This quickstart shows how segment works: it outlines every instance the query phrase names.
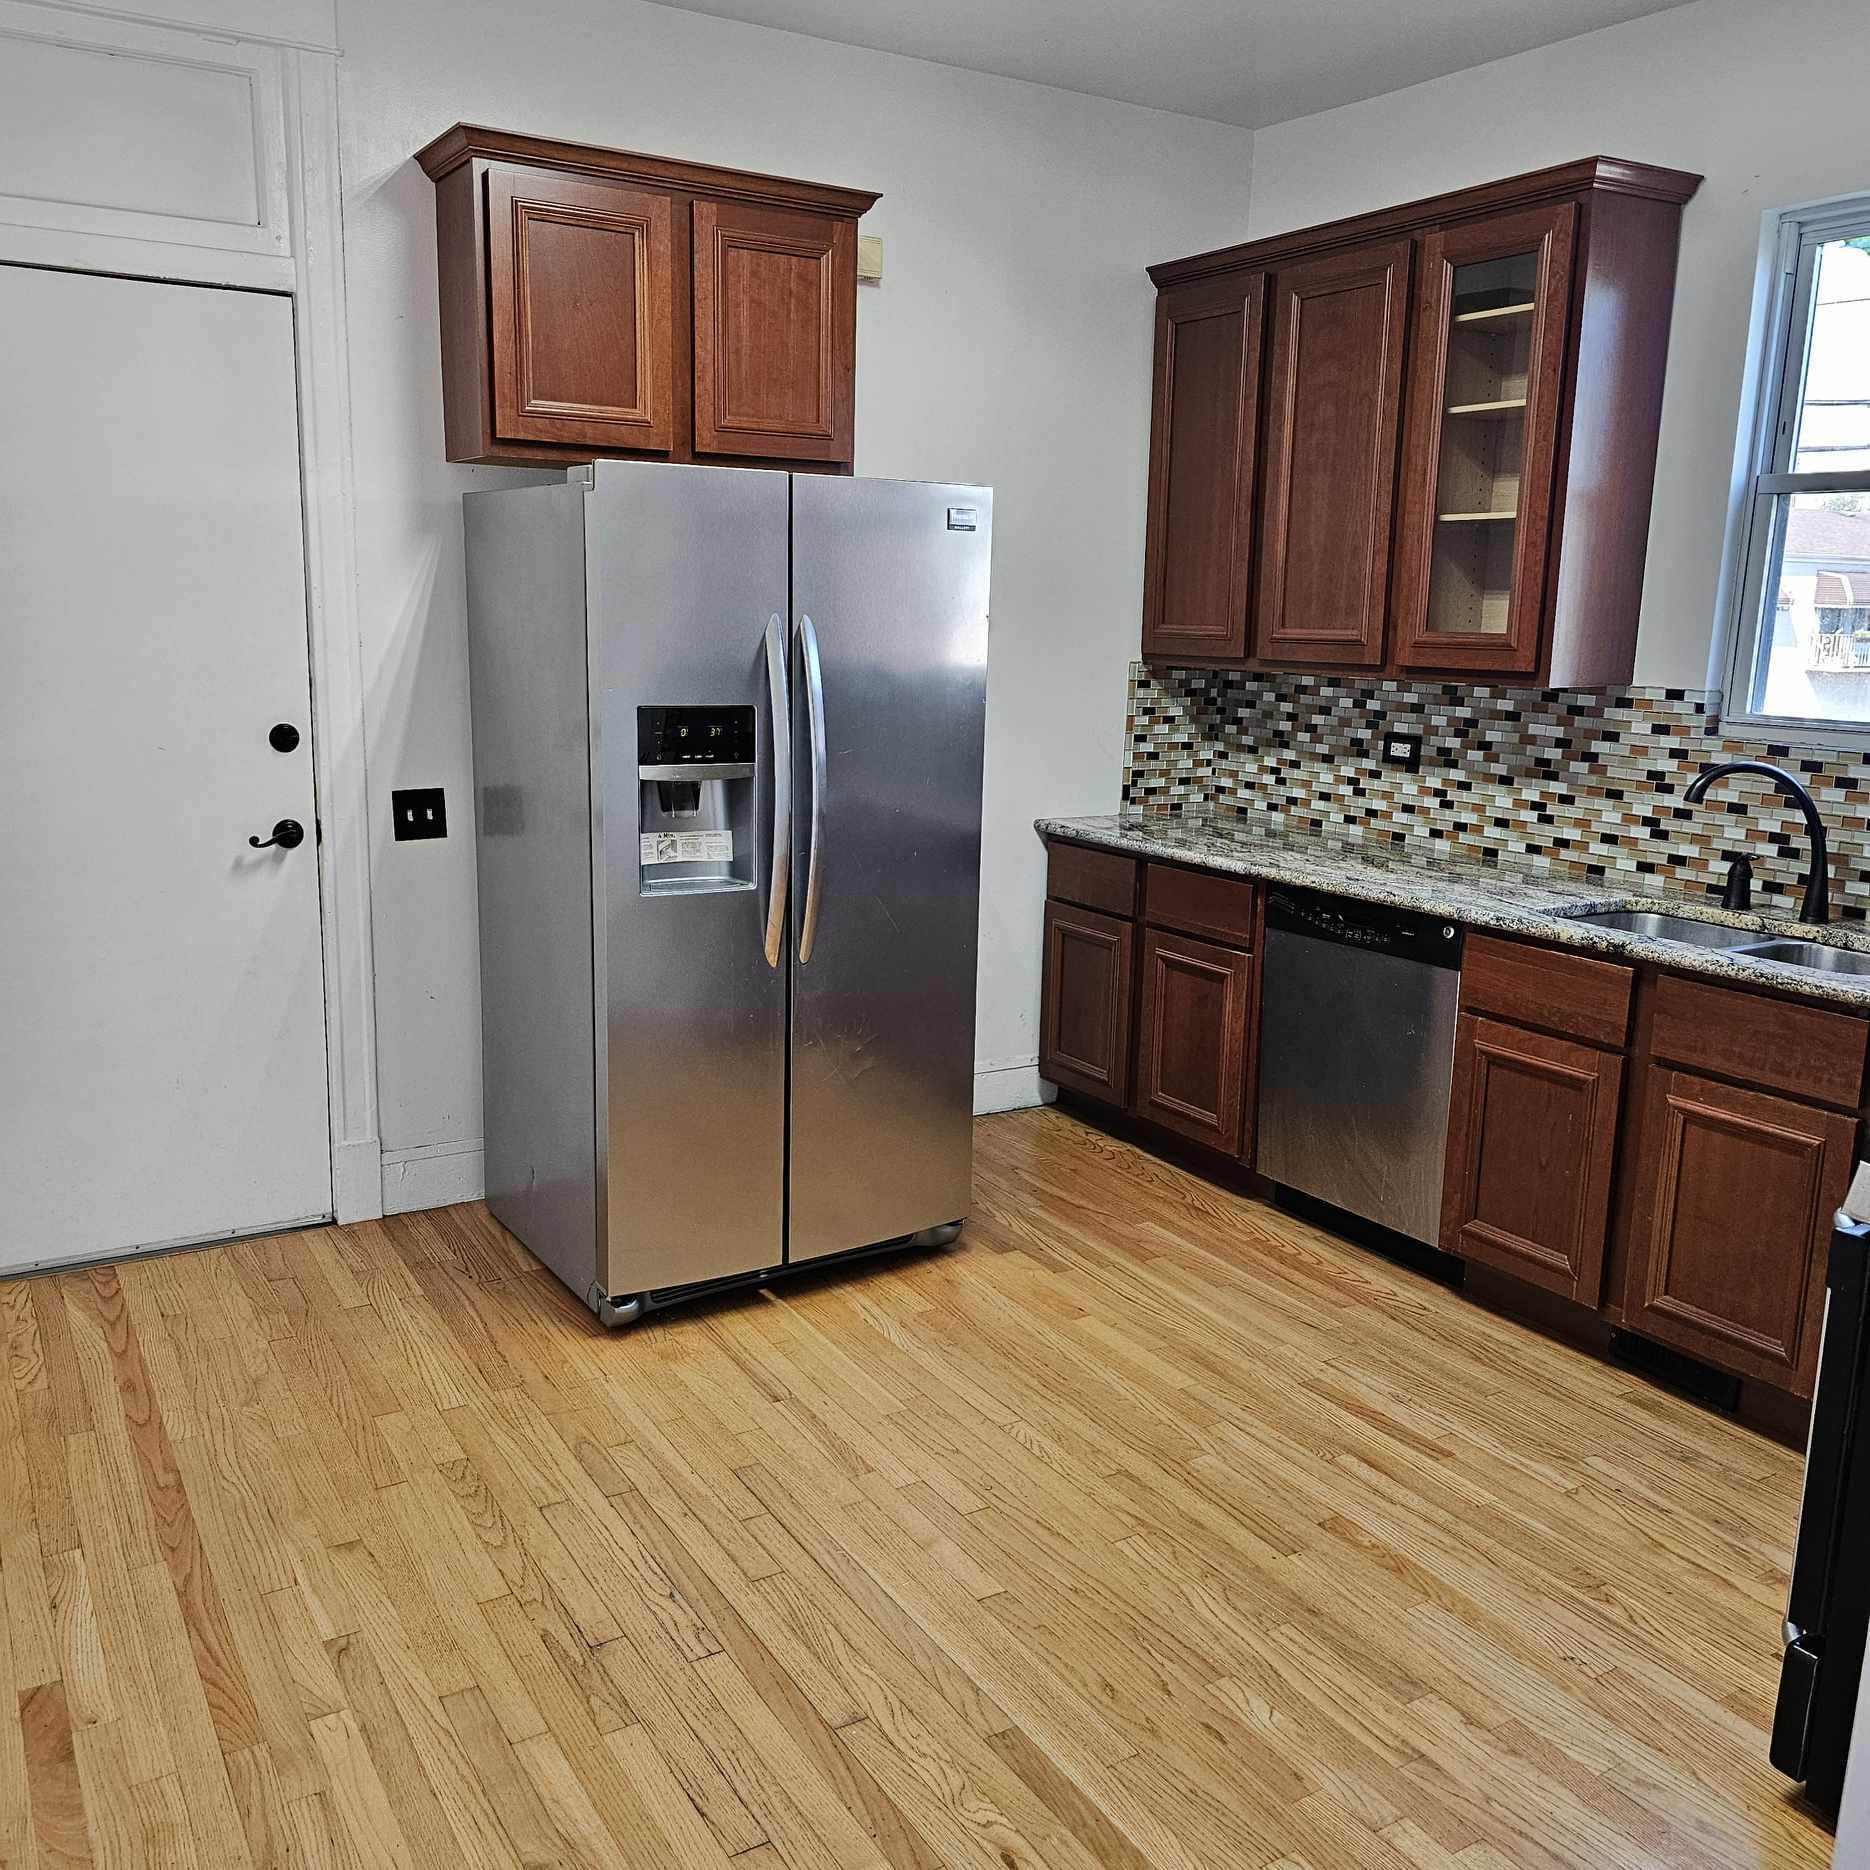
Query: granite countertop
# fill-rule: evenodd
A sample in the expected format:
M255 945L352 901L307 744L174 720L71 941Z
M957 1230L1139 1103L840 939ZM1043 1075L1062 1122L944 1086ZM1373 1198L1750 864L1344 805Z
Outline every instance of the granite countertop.
M1611 881L1587 882L1501 864L1488 865L1342 836L1293 829L1274 819L1129 813L1034 822L1038 833L1128 854L1401 907L1481 929L1525 937L1605 956L1870 1010L1870 976L1827 973L1718 949L1702 948L1578 922L1579 914L1624 909L1672 912L1759 932L1761 939L1822 939L1828 945L1870 954L1870 930L1859 924L1816 927L1755 914L1724 912L1707 896L1634 892Z

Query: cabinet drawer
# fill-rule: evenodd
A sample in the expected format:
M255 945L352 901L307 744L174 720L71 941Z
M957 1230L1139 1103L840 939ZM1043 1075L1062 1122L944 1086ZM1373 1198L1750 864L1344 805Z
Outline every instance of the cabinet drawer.
M1207 872L1154 863L1146 866L1144 918L1152 926L1174 928L1242 948L1253 946L1257 891L1252 883Z
M1862 1087L1870 1026L1854 1015L1780 1000L1675 976L1664 976L1657 981L1650 1049L1654 1057L1788 1093L1807 1100L1851 1108L1857 1105Z
M1135 917L1139 865L1137 860L1114 853L1062 841L1048 844L1048 896L1126 918Z
M1627 1042L1633 979L1632 968L1580 955L1470 934L1462 951L1461 1008L1619 1049Z

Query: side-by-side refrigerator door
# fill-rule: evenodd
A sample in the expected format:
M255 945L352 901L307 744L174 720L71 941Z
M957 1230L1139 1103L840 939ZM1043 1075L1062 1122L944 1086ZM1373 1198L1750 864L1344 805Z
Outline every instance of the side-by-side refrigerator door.
M781 473L654 464L598 463L587 517L593 758L600 1167L605 1238L599 1273L613 1299L714 1280L776 1265L783 1259L787 971L786 921L789 740L787 726L788 479Z
M797 475L793 481L794 799L792 1044L788 1259L797 1263L890 1240L963 1218L971 1201L971 1132L991 493L977 488Z

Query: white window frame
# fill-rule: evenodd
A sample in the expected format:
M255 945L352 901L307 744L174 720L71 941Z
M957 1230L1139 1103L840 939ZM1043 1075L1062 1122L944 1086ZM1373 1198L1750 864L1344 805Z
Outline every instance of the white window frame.
M1870 491L1870 469L1832 473L1791 472L1796 418L1810 336L1817 255L1826 242L1870 233L1870 193L1784 214L1779 219L1752 434L1735 523L1740 539L1729 601L1722 729L1739 737L1862 750L1870 747L1870 724L1763 713L1753 705L1767 576L1780 557L1780 538L1791 495L1809 492Z

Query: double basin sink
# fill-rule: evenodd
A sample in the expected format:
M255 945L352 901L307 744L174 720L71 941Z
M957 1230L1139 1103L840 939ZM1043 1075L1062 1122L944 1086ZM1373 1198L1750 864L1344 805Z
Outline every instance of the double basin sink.
M1835 974L1870 976L1870 953L1807 940L1774 937L1763 932L1659 911L1622 909L1597 911L1567 916L1562 919L1686 946L1716 949L1790 967Z

